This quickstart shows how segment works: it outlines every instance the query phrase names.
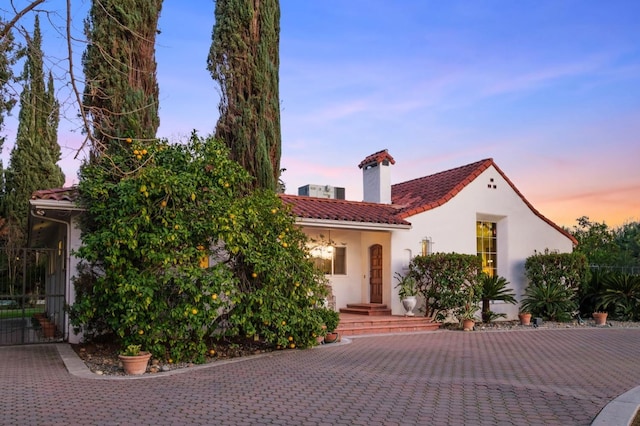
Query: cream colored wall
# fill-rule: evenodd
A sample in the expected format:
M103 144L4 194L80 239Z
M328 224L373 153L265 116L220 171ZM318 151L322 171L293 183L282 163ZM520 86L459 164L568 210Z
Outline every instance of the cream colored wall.
M476 254L476 220L485 220L498 222L498 273L509 281L517 294L517 299L521 300L526 284L524 273L525 259L536 251L553 250L560 252L572 252L572 241L533 213L517 194L494 168L490 167L452 199L438 208L407 218L412 224L412 229L409 233L394 232L392 239L394 258L392 264L393 272L403 272L401 253L407 249L412 250L413 254L420 254L420 241L425 237L429 237L433 240L432 252ZM493 304L492 311L506 313L510 319L516 319L518 310L517 305ZM394 314L400 314L404 312L396 292L393 292L391 305Z
M336 309L343 308L349 303L369 303L369 247L375 244L381 244L383 248L383 303L391 303L391 259L390 232L352 230L303 227L303 231L312 239L320 240L323 235L325 240L331 240L337 247L346 247L347 269L347 275L327 275L332 287L333 293L336 299Z

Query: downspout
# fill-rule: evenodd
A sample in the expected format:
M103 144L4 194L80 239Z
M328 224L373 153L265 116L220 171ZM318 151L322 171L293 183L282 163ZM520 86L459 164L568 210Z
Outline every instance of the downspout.
M53 222L65 225L66 231L66 243L64 248L65 264L66 265L65 272L65 299L64 303L67 304L68 296L69 298L71 288L70 265L70 253L69 246L71 242L71 234L70 223L65 221L35 214L34 209L30 209L30 215L34 218ZM64 333L63 340L68 340L69 334L69 317L67 309L64 309Z

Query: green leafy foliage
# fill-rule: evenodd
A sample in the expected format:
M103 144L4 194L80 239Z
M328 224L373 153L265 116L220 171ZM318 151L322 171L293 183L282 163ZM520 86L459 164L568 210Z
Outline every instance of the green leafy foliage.
M294 218L273 191L246 192L247 182L252 178L235 162L230 160L225 146L212 138L203 139L194 134L187 144L170 145L162 141L131 141L128 155L98 157L82 167L79 187L80 203L87 211L83 225L82 247L77 252L84 262L76 284L77 298L71 310L73 324L89 334L115 333L125 345L139 344L158 358L203 362L207 349L207 340L211 335L250 336L283 347L304 347L316 343L315 336L321 332L321 306L326 295L325 282L307 258L305 235L295 226Z
M2 199L2 216L22 235L26 235L30 199L33 191L59 187L64 183L64 175L57 163L62 155L57 140L57 133L59 117L59 105L55 98L52 75L49 75L47 84L43 62L42 39L38 16L36 15L32 37L27 37L28 44L25 50L26 60L22 76L24 83L20 98L19 124L15 143L10 155L10 164L5 173L5 193ZM21 246L26 242L24 237L15 242Z
M225 142L230 149L232 158L240 163L256 179L251 183L257 187L277 190L280 172L281 134L280 123L279 70L280 0L217 0L215 4L215 22L208 62L208 67L213 79L220 83L221 100L219 106L220 115L216 128L216 137Z
M603 276L602 281L602 287L597 307L595 310L601 311L602 310L609 312L617 319L629 321L635 321L640 320L640 276L623 273L608 273Z
M441 321L449 314L460 315L463 310L472 308L479 300L481 292L478 280L478 272L481 268L481 259L474 255L468 255L453 253L435 253L430 255L414 257L409 266L409 275L415 279L418 292L425 298L425 316L434 318Z
M91 122L93 143L92 155L100 155L107 152L113 155L126 148L126 137L148 140L155 138L159 122L158 112L159 106L159 90L156 76L155 43L162 4L162 0L102 0L92 2L88 17L85 22L85 32L88 43L82 59L85 80L83 100L83 111Z
M481 313L483 322L487 323L498 318L504 317L507 315L495 313L490 310L490 301L501 301L512 304L517 303L513 289L508 287L509 283L505 278L497 275L491 276L485 273L481 273L480 276L481 293L482 309Z
M521 310L530 312L534 315L550 320L565 321L569 320L578 306L578 290L587 283L590 275L586 255L577 252L569 253L546 253L537 253L527 258L525 265L525 274L529 281L522 304Z
M398 294L401 300L407 297L414 296L418 295L418 290L416 284L416 280L413 276L409 274L403 275L396 272L395 277L398 282L395 287L398 289Z
M538 316L551 321L570 321L572 313L577 307L575 299L575 292L571 289L559 283L552 282L535 285L531 284L525 289L525 296L522 302L521 309L524 312L529 312L534 316Z

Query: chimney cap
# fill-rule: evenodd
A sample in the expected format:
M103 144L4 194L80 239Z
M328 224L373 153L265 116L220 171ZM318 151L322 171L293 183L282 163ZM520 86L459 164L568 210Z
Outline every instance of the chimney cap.
M395 164L395 161L391 155L389 154L387 149L384 149L368 156L363 160L362 160L358 166L360 168L366 167L366 166L374 164L379 164L386 160L390 162L391 164Z

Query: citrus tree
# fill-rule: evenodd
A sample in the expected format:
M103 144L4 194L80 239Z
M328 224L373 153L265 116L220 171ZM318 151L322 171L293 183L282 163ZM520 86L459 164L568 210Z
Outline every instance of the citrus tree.
M73 324L89 336L105 332L116 333L124 345L139 344L159 358L202 362L207 352L207 337L214 335L253 337L281 347L304 347L314 344L321 330L322 316L319 309L326 295L326 284L308 259L305 236L295 225L294 218L273 191L247 189L251 178L243 168L229 158L227 148L212 138L201 138L194 133L186 144L169 144L164 141L138 141L126 138L126 145L111 156L101 156L83 165L80 173L79 202L85 209L82 244L77 254L83 261L76 284L76 301L71 310Z

